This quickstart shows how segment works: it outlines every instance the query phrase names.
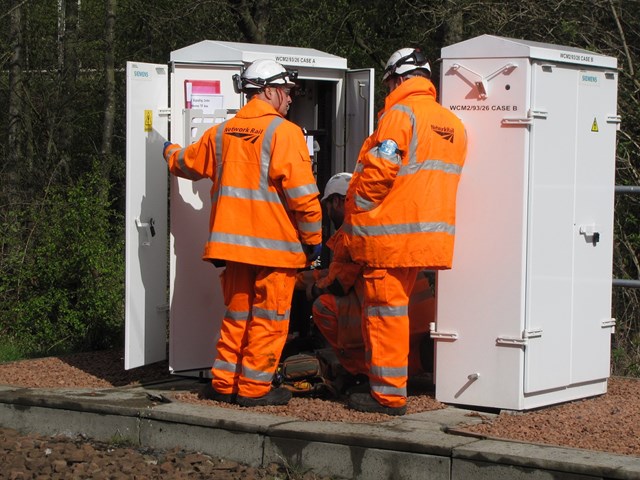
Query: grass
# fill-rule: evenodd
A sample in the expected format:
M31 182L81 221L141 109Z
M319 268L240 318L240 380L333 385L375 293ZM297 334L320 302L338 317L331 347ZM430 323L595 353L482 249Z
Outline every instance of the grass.
M19 347L5 339L0 341L0 363L5 363L20 360L25 358L25 356Z

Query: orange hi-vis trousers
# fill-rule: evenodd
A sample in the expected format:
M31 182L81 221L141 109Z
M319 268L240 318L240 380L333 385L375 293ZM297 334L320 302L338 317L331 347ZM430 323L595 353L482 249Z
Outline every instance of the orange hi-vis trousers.
M365 342L365 356L370 369L368 373L371 389L371 394L382 406L399 407L406 404L408 369L409 339L410 334L408 310L409 297L420 269L419 267L377 268L365 267L363 271L364 285L363 318L363 334Z
M278 365L288 332L291 302L295 283L296 269L258 266L227 261L226 267L221 276L222 288L226 310L222 323L217 348L217 355L211 370L213 377L212 384L216 391L225 394L236 393L242 396L255 398L265 395L270 391L272 379Z
M313 305L313 318L314 322L335 353L341 365L352 375L362 374L366 376L369 372L365 359L364 342L362 330L362 310L363 282L361 278L356 281L355 287L346 296L336 296L332 294L323 294L316 299ZM421 357L420 347L429 331L429 324L435 320L435 300L430 283L425 273L421 272L417 277L414 287L409 298L409 305L408 310L410 329L410 340L408 364L408 376L424 373Z
M340 364L352 375L367 374L368 370L365 359L364 343L362 333L362 311L361 307L362 287L362 281L357 281L355 286L347 295L341 296L330 294L320 295L314 302L312 309L313 321L332 348ZM359 287L360 296L356 291Z

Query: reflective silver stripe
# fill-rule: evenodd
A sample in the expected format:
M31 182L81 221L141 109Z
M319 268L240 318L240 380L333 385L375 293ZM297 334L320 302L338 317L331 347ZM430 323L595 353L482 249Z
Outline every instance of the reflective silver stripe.
M354 169L354 173L361 173L363 170L363 164L361 162L357 162L357 163Z
M396 153L392 155L388 155L384 153L379 151L379 146L375 146L375 147L371 149L368 153L377 158L380 158L396 165L400 165L402 160L401 161L401 156Z
M253 310L253 317L264 318L273 321L285 321L289 320L290 310L287 310L284 314L280 314L275 310L270 310L254 307Z
M411 137L409 141L409 151L407 152L408 162L410 164L417 163L417 155L418 141L416 133L416 118L414 113L411 108L401 104L398 104L391 107L391 110L396 110L405 113L409 118L411 124L412 132Z
M372 316L387 317L408 316L408 306L406 305L401 306L369 306L367 309L367 316L374 317Z
M293 188L287 189L284 191L288 198L293 199L303 197L310 194L318 194L319 192L316 184L309 184L301 186Z
M370 368L370 374L377 377L400 378L408 376L408 366L398 367L381 367L372 365Z
M309 222L299 221L298 224L298 228L300 231L307 232L316 232L321 231L322 227L322 223L321 221L315 222Z
M274 130L285 120L281 117L275 117L266 128L261 146L260 161L260 171L259 186L256 190L244 188L221 185L221 180L219 182L219 187L213 194L211 199L213 203L217 202L220 196L270 202L271 203L281 203L282 201L277 192L270 192L268 179L271 159L271 146ZM216 134L216 151L220 153L216 156L219 161L217 178L221 179L222 177L224 162L221 161L224 157L222 153L223 149L223 137L224 125L228 120L219 125Z
M336 318L336 313L329 309L320 299L320 296L313 302L314 321L323 323L321 324L328 328L331 328L333 323L330 319L324 317L329 317Z
M442 222L416 222L418 223L400 224L390 224L382 226L366 226L342 225L346 233L361 236L375 236L400 234L421 233L435 233L442 232L455 235L455 226Z
M335 316L335 312L334 312L327 307L320 299L320 297L318 297L314 302L313 306L316 311L320 314L324 315Z
M366 200L359 195L356 194L354 199L356 205L360 210L365 211L369 211L377 207L378 204L372 201Z
M425 160L425 161L418 163L406 165L401 167L397 175L400 176L410 175L422 170L428 170L441 171L445 173L460 175L462 170L460 165L449 163L439 160Z
M407 169L410 165L417 164L417 150L418 146L417 137L415 133L416 119L412 110L408 107L404 105L394 105L390 110L396 110L406 114L409 118L412 130L411 137L409 141L409 150L407 153L408 165L403 167L401 156L397 154L389 156L379 152L378 146L374 147L368 152L378 158L384 159L396 165L400 165L400 171ZM357 207L363 211L370 211L377 207L376 203L356 195L354 200ZM356 172L362 172L363 166L358 162L355 169ZM387 111L380 120L386 115Z
M272 192L265 190L257 190L240 187L224 186L219 190L219 196L226 197L236 198L259 201L263 201L271 203L281 203L281 200L279 196L276 192Z
M232 320L240 321L244 321L248 320L249 316L249 312L247 311L232 311L227 309L225 313L225 318Z
M320 323L327 328L332 328L332 323L329 319L322 317L318 318L314 318L314 322L315 321Z
M216 178L218 182L218 188L214 192L212 196L212 204L215 204L220 194L221 183L221 179L223 174L224 169L223 156L223 136L225 125L228 121L227 120L218 125L215 136L216 156Z
M301 253L303 252L301 244L298 242L290 242L279 240L268 239L243 235L218 232L211 232L209 238L209 242L216 242L240 246L280 251L290 253Z
M273 377L273 373L256 370L251 369L243 365L242 370L242 375L246 378L258 381L270 383Z
M427 160L423 162L409 164L400 167L397 176L405 176L414 174L419 171L424 170L441 171L445 173L460 175L462 170L460 165L449 163L439 160ZM359 195L355 195L355 204L360 210L369 211L375 208L378 205L374 202L366 200Z
M227 362L219 359L215 359L213 366L213 370L214 369L236 373L239 373L242 367L238 364Z
M177 162L181 171L191 180L196 180L201 178L200 175L195 172L191 169L186 166L184 158L185 153L186 149L183 148L178 151Z
M406 387L404 388L399 388L387 385L378 384L373 382L369 384L371 385L371 390L376 392L380 394L395 395L406 397L407 395L407 391Z
M271 159L271 147L275 130L284 120L283 118L278 116L273 119L265 130L261 147L261 172L259 185L259 189L267 191L269 186L269 174Z

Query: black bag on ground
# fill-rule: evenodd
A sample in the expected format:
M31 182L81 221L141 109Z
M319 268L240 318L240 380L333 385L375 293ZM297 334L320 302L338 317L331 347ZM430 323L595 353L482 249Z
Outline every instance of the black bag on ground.
M335 397L336 393L331 384L325 376L321 363L317 356L309 354L301 353L286 358L279 366L274 379L274 383L291 391L293 395L302 396Z

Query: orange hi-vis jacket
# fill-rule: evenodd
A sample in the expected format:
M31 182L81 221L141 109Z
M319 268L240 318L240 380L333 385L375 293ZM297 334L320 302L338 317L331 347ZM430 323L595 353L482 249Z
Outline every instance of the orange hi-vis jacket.
M384 107L379 114L377 130L364 142L346 197L344 230L348 235L348 249L354 261L373 267L422 267L434 269L451 268L455 233L455 208L457 188L466 153L466 134L462 122L450 111L437 103L435 87L429 79L413 76L402 83L387 96Z
M213 181L211 192L210 238L205 246L203 258L207 260L226 260L261 266L292 268L304 267L307 260L301 244L315 245L321 243L321 209L318 198L319 194L311 167L311 163L303 133L298 126L282 117L272 106L255 97L237 112L236 116L207 130L199 141L182 149L179 145L170 145L165 151L170 170L175 175L193 180L209 178Z
M353 262L347 250L344 245L345 234L341 227L334 234L326 243L327 247L333 252L333 255L326 275L316 281L316 285L322 289L326 289L337 295L346 295L354 286L360 276L361 278L362 266Z

